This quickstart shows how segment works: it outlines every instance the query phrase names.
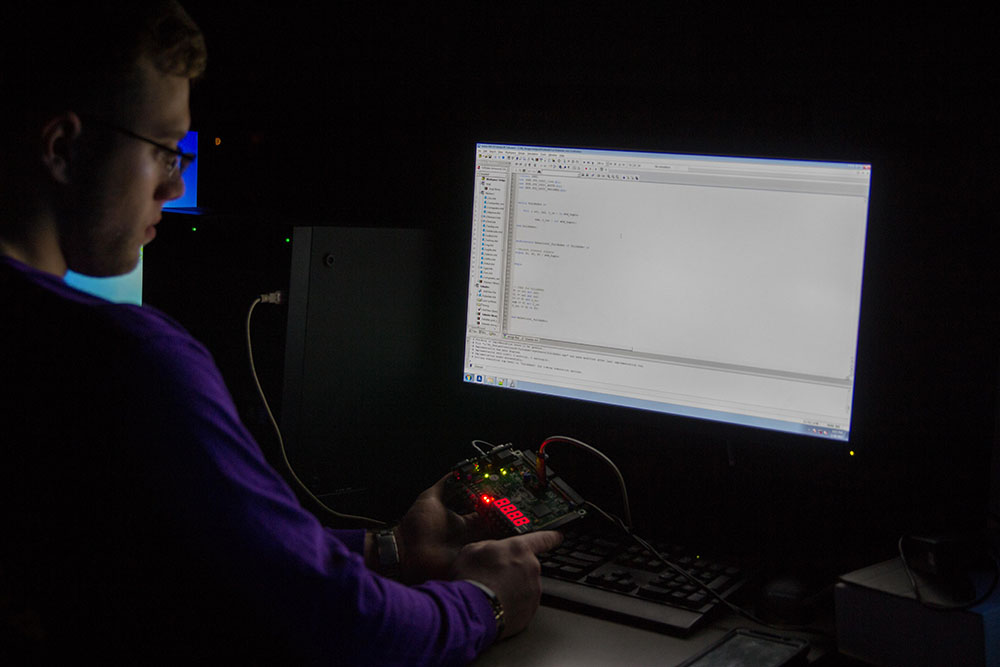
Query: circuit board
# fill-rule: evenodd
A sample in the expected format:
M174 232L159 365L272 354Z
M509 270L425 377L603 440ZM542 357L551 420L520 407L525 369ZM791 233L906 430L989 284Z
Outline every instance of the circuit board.
M536 455L528 451L517 451L511 443L497 447L481 456L469 459L458 464L448 479L445 500L450 507L464 513L477 512L487 521L491 532L499 537L555 528L585 515L584 500L549 468L545 467L544 484L538 480Z

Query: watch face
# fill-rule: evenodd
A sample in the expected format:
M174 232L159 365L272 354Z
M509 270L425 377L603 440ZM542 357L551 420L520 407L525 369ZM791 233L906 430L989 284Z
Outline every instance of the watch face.
M378 558L380 566L384 574L393 575L398 568L399 562L398 549L395 536L392 530L379 530L375 535Z

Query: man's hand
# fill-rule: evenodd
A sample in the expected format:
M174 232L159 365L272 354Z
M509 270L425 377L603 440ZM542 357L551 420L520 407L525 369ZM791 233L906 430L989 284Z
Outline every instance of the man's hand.
M540 531L497 540L488 540L470 544L461 549L451 574L453 579L471 579L486 585L496 593L504 609L505 628L503 638L522 631L530 621L538 607L541 598L540 565L536 555L557 547L563 540L561 533L550 531Z
M504 608L505 627L504 638L525 629L537 609L541 596L540 565L536 555L557 547L562 541L562 535L554 531L542 531L496 540L483 540L486 535L485 528L476 513L462 516L446 508L443 503L445 476L419 496L395 530L400 559L400 579L407 583L416 583L431 579L472 579L485 585L495 592Z
M400 579L407 583L417 583L431 579L448 579L460 549L471 541L484 537L479 527L478 515L462 516L446 508L443 503L444 486L447 474L433 486L422 493L404 516L396 530L397 543L400 557Z

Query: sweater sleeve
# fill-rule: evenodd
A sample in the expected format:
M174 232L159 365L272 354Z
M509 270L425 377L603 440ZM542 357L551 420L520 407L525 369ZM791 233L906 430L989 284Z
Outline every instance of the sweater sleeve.
M302 506L277 472L267 464L258 446L240 420L213 360L203 346L165 320L137 340L138 349L120 357L132 367L120 369L135 395L147 397L125 427L139 429L145 436L142 474L147 477L172 533L197 545L206 562L224 583L248 601L258 617L295 645L310 662L346 664L466 664L494 640L496 629L490 605L481 591L464 582L433 581L411 588L368 571L363 560L364 532L326 529Z

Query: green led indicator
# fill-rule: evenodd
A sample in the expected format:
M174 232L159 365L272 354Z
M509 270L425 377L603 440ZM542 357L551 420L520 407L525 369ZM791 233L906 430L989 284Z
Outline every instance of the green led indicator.
M197 231L197 227L192 227L191 230L192 232L196 232Z

